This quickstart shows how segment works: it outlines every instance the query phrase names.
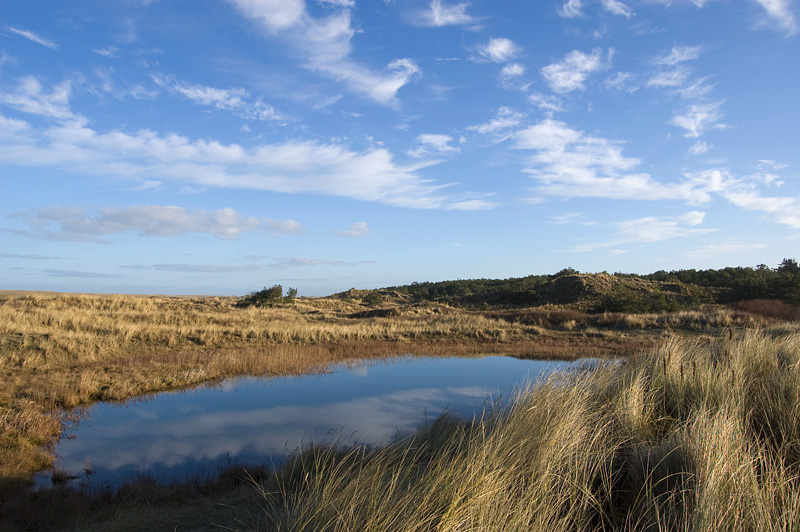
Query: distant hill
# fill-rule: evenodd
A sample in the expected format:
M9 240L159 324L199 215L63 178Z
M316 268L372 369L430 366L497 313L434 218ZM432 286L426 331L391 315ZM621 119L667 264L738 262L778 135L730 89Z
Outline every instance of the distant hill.
M372 290L351 290L334 295L343 299L360 300L370 304L393 303L397 304L433 301L461 307L533 307L548 306L573 309L588 312L643 312L666 311L694 308L704 304L726 304L738 301L760 299L775 299L794 304L800 303L800 266L792 259L785 259L775 270L762 265L754 268L740 267L717 270L696 270L660 271L649 275L594 273L584 273L568 268L552 275L535 275L518 278L457 280L415 283Z

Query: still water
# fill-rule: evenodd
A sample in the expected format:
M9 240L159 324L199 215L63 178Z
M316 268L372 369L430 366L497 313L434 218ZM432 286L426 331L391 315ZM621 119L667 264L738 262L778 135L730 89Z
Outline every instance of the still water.
M380 444L447 411L467 418L479 414L494 403L509 399L515 388L554 370L562 370L592 363L586 360L574 362L521 360L497 356L478 358L429 358L407 357L337 366L328 374L283 378L233 378L216 385L179 392L167 392L122 404L99 403L83 411L79 422L68 429L56 447L56 467L74 476L73 484L88 486L116 486L143 473L166 482L194 475L213 474L221 464L278 463L289 453L305 443L338 441L345 445ZM41 473L36 482L41 486L50 485L51 473Z

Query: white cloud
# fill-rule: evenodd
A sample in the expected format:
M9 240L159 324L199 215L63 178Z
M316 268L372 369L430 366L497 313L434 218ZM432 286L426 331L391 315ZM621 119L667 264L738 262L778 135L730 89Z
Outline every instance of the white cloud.
M674 66L680 63L697 59L701 54L703 47L701 46L676 46L671 49L670 53L662 56L655 59L654 63L657 65L663 65Z
M248 92L242 88L235 88L221 89L199 84L192 84L176 81L170 77L158 76L153 76L154 82L159 86L183 97L197 104L216 108L222 110L231 111L241 118L255 120L286 121L287 117L280 114L273 106L266 104L259 100L252 101Z
M630 7L618 0L602 0L603 6L606 10L616 15L625 16L627 19L634 15Z
M351 59L352 45L351 41L355 31L351 25L349 2L335 2L336 12L326 17L314 18L306 12L304 0L229 0L246 16L258 21L273 38L280 41L281 47L292 50L300 59L305 68L344 84L352 91L363 95L379 103L391 105L399 89L416 78L421 72L415 62L407 58L396 59L390 62L382 72L377 72Z
M615 224L623 238L627 242L651 243L679 237L708 233L714 231L710 229L700 229L694 228L703 222L705 212L693 211L682 216L658 218L654 217L647 217Z
M115 46L110 46L110 47L99 49L93 49L92 51L97 54L107 58L114 58L119 57L119 48Z
M604 248L614 248L626 244L645 244L654 243L676 238L682 238L702 235L717 231L713 229L707 229L696 227L703 223L705 212L691 211L681 216L675 217L646 217L612 224L617 230L619 236L611 241L586 244L573 247L573 251L582 252L589 252ZM614 254L620 254L620 250L614 250Z
M697 138L709 130L714 129L724 129L728 126L720 121L725 117L719 109L722 103L722 101L707 103L701 103L690 105L682 114L673 116L669 123L686 130L685 137L692 138Z
M499 77L502 87L508 90L515 90L526 91L531 84L522 79L526 71L524 66L518 63L511 63L504 66L501 70Z
M684 68L676 68L676 69L654 73L647 81L647 87L668 88L676 88L684 86L689 76L689 72Z
M240 10L247 16L258 20L267 27L273 31L278 31L290 28L300 23L306 14L304 0L233 0Z
M604 82L604 86L609 89L613 89L619 91L625 91L631 93L635 92L640 88L638 84L632 83L635 79L634 73L618 71L613 77L607 78Z
M497 117L487 122L467 127L467 131L474 131L481 134L488 134L500 132L519 125L524 115L513 110L507 107L498 108Z
M564 18L574 18L583 16L583 10L582 0L567 0L558 10L558 14Z
M708 195L687 182L663 184L655 181L646 173L632 172L641 163L638 159L623 156L619 142L589 135L570 128L563 122L547 119L516 133L516 148L532 150L536 152L530 159L532 166L525 171L540 184L536 191L543 194L568 197L601 197L614 199L653 200L669 199L700 203L708 200Z
M508 38L492 38L485 44L478 46L477 51L480 58L497 63L504 63L509 61L521 53L521 48Z
M790 8L791 4L791 0L753 0L764 8L770 20L768 24L776 26L782 30L788 35L795 35L798 31L798 25L794 16Z
M450 5L445 4L440 0L432 0L430 8L419 13L417 17L418 22L422 25L440 27L454 25L471 25L477 23L477 19L467 13L468 3L461 3Z
M349 229L345 231L335 231L339 236L348 237L361 237L366 235L370 233L370 231L367 222L357 222L351 225Z
M511 63L503 67L500 74L501 78L505 80L510 80L510 79L519 77L525 74L526 71L524 66L518 63Z
M699 155L707 153L712 146L704 141L697 141L691 148L690 146L689 152L694 155Z
M551 95L544 95L535 91L534 93L529 94L528 98L530 102L538 108L548 112L560 112L565 111L561 101L558 97Z
M800 229L800 201L795 197L764 196L756 188L762 184L770 184L775 181L777 176L769 176L765 179L761 173L737 178L725 170L715 169L685 175L696 188L715 193L736 206L746 210L759 211L772 216L779 223Z
M8 27L7 30L13 33L23 37L31 41L51 49L56 50L58 49L58 45L53 41L45 38L35 33L28 30L21 29L10 27Z
M287 233L298 234L305 229L295 221L260 220L254 217L246 217L227 207L211 212L203 210L190 211L182 207L154 205L137 205L126 208L103 208L92 214L79 208L50 207L18 214L29 222L33 230L33 235L44 238L63 240L94 240L101 236L132 231L144 236L175 236L191 232L208 234L216 238L230 239L236 238L244 232L262 229L272 233Z
M200 187L257 190L287 193L316 193L414 208L448 208L456 199L441 190L449 184L438 185L418 176L418 170L436 163L432 160L402 167L394 162L392 154L386 148L374 147L361 152L351 151L346 145L314 141L288 140L281 143L256 145L248 148L235 144L223 144L215 140L193 140L176 134L162 135L151 130L141 130L131 133L120 131L102 133L87 127L85 117L71 113L66 100L69 91L46 92L36 82L34 91L29 82L12 94L0 93L0 100L26 112L54 117L58 123L43 129L35 129L25 122L0 116L0 164L56 169L76 174L106 177L138 184L155 181ZM435 138L421 137L429 142Z
M606 69L609 65L614 52L613 48L609 49L607 61L603 61L601 49L597 48L590 54L586 54L575 49L565 56L563 60L546 66L541 69L542 75L553 91L560 93L567 93L576 90L585 90L584 84L591 73Z
M441 155L458 152L459 148L449 145L454 140L450 135L442 134L421 134L417 139L420 145L417 149L407 151L408 155L415 158L424 157L433 154Z
M64 120L78 118L71 111L69 107L69 101L72 85L70 81L66 80L56 86L48 93L35 77L30 76L22 79L13 93L0 92L0 103L4 104L21 112Z
M685 256L695 259L708 259L715 258L722 254L739 253L749 253L767 247L763 243L750 243L735 241L722 242L710 244L693 248Z
M119 87L112 77L114 72L112 68L96 68L94 74L98 81L91 83L88 90L94 94L101 96L108 94L119 100L123 100L129 96L139 100L151 100L156 98L158 94L158 90L154 89L150 89L139 83L125 87Z

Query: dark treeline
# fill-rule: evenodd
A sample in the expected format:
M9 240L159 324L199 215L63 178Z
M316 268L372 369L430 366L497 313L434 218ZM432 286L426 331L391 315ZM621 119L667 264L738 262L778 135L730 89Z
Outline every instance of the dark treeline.
M421 301L444 300L469 304L480 303L484 302L489 303L514 304L522 305L536 303L536 288L554 276L546 275L532 275L520 278L498 279L479 279L453 280L437 282L416 282L409 285L391 287L384 289L412 296L416 300Z
M800 266L795 259L784 259L778 267L773 269L763 264L754 267L729 267L721 269L695 270L659 271L641 277L648 280L673 282L678 281L683 283L707 287L728 289L721 293L722 303L759 299L776 299L791 303L800 303Z
M795 259L784 259L775 269L762 264L755 267L728 267L723 269L658 271L647 275L614 273L614 277L621 279L636 279L667 283L679 283L715 289L716 300L711 302L725 304L734 302L761 299L774 299L794 304L800 303L800 266ZM479 304L534 305L548 302L543 299L544 285L549 284L561 277L579 274L577 270L567 268L553 275L533 275L519 278L499 279L475 279L412 283L408 285L389 287L383 289L411 296L417 301L445 301L462 304Z

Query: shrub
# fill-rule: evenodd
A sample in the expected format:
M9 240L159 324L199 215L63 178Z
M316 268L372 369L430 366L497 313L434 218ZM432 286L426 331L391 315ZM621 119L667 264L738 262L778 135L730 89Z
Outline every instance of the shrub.
M258 307L271 306L280 303L293 303L297 290L293 288L288 289L286 297L283 296L283 288L280 284L276 284L269 288L264 287L262 290L249 293L236 303L236 307L243 308L254 306Z
M363 297L362 301L363 303L371 306L375 306L379 305L383 302L383 298L380 293L373 291Z

